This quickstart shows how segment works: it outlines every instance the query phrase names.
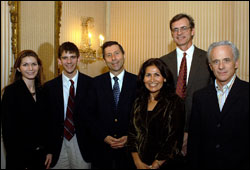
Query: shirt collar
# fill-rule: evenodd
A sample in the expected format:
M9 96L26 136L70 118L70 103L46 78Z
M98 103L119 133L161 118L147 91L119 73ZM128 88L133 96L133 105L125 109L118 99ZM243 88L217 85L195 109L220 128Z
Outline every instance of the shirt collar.
M177 55L183 56L183 54L184 52L188 55L186 56L193 56L194 50L194 45L192 44L188 50L184 51L182 51L179 47L176 47Z
M224 92L226 88L227 89L230 89L231 88L236 77L236 74L234 74L234 75L229 82L225 85L224 85L222 89L220 89L219 84L218 86L217 82L215 78L215 87L217 91L221 91Z
M62 74L63 82L67 82L68 84L69 80L73 80L75 85L75 83L76 83L78 79L79 72L77 69L76 75L72 78L71 79L67 77L64 73L63 71Z
M123 80L125 74L125 70L123 70L120 74L115 77L118 77L119 80ZM113 77L114 77L116 76L110 72L110 76L113 81Z

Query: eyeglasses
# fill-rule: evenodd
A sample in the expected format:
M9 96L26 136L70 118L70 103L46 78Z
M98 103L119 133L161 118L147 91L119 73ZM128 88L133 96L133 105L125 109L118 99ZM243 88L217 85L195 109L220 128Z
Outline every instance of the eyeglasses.
M174 33L178 33L179 31L184 32L185 32L190 28L192 27L182 26L184 27L177 28L173 28L172 31Z

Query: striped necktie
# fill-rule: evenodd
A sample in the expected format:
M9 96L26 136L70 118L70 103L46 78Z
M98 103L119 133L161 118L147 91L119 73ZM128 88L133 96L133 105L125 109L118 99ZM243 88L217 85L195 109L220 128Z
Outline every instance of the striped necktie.
M71 86L70 86L68 102L66 114L66 118L64 122L64 135L67 140L70 141L73 136L74 136L75 130L73 119L74 102L75 95L74 88L74 82L73 80L69 80L71 81Z

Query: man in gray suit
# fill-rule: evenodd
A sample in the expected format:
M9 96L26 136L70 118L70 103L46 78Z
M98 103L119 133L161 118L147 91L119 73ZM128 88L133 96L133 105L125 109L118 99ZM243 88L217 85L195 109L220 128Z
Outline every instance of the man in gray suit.
M172 18L170 22L170 28L173 39L176 44L176 49L168 54L161 57L161 58L169 67L174 77L175 83L177 87L177 94L183 99L185 103L186 115L186 122L184 131L184 135L182 151L182 155L186 156L187 147L188 129L191 110L193 93L198 90L206 86L212 82L212 73L209 68L207 59L206 55L206 51L200 49L193 45L192 41L195 33L195 26L194 21L192 17L186 14L178 14ZM182 69L180 69L181 63L184 57L185 59L185 77L184 81L185 83L184 87L180 91L184 94L178 94L179 82L178 78L183 76L179 76Z

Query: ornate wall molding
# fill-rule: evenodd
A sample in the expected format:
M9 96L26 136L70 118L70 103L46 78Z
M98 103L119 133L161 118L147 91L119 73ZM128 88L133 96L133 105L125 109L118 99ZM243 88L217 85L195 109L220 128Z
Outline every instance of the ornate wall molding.
M55 63L54 67L55 69L54 73L55 77L60 73L60 68L59 70L57 62L58 52L60 36L61 19L62 13L62 1L55 1L55 37L54 42L55 40L54 45L55 45L54 52L55 60L54 65Z
M17 1L9 1L8 4L10 7L11 20L12 26L12 39L11 37L12 53L13 53L15 60L17 57L17 55L19 51L19 42L18 44L19 38L19 28L18 24L19 18L18 20L19 14L19 3L21 2Z
M28 48L30 48L30 44L24 44L26 45L21 44L23 40L22 37L24 32L24 30L26 34L28 32L19 26L22 24L27 24L25 23L20 23L23 22L23 19L27 22L27 18L21 18L26 16L26 13L23 13L23 8L26 7L27 9L27 5L33 5L29 3L24 3L24 4L20 1L8 1L9 8L11 19L12 34L11 38L11 42L12 52L14 56L15 60L16 60L18 53L21 50L26 48L26 46L29 46ZM54 21L52 20L53 23L50 23L50 25L55 28L54 29L53 33L54 39L52 43L53 45L54 51L52 52L54 56L53 60L54 64L53 69L53 73L52 77L57 76L59 72L58 68L57 59L59 45L60 33L62 10L62 1L54 1L54 6L53 10L54 16ZM36 51L36 48L40 49L39 48L41 44L36 43L34 48L32 49ZM29 42L35 41L35 36L34 39L30 39ZM51 77L51 72L47 75L50 79ZM37 3L33 3L34 6ZM43 10L43 6L42 8L39 10ZM45 20L41 20L42 23ZM22 5L22 10L21 8ZM50 72L45 72L48 73Z

